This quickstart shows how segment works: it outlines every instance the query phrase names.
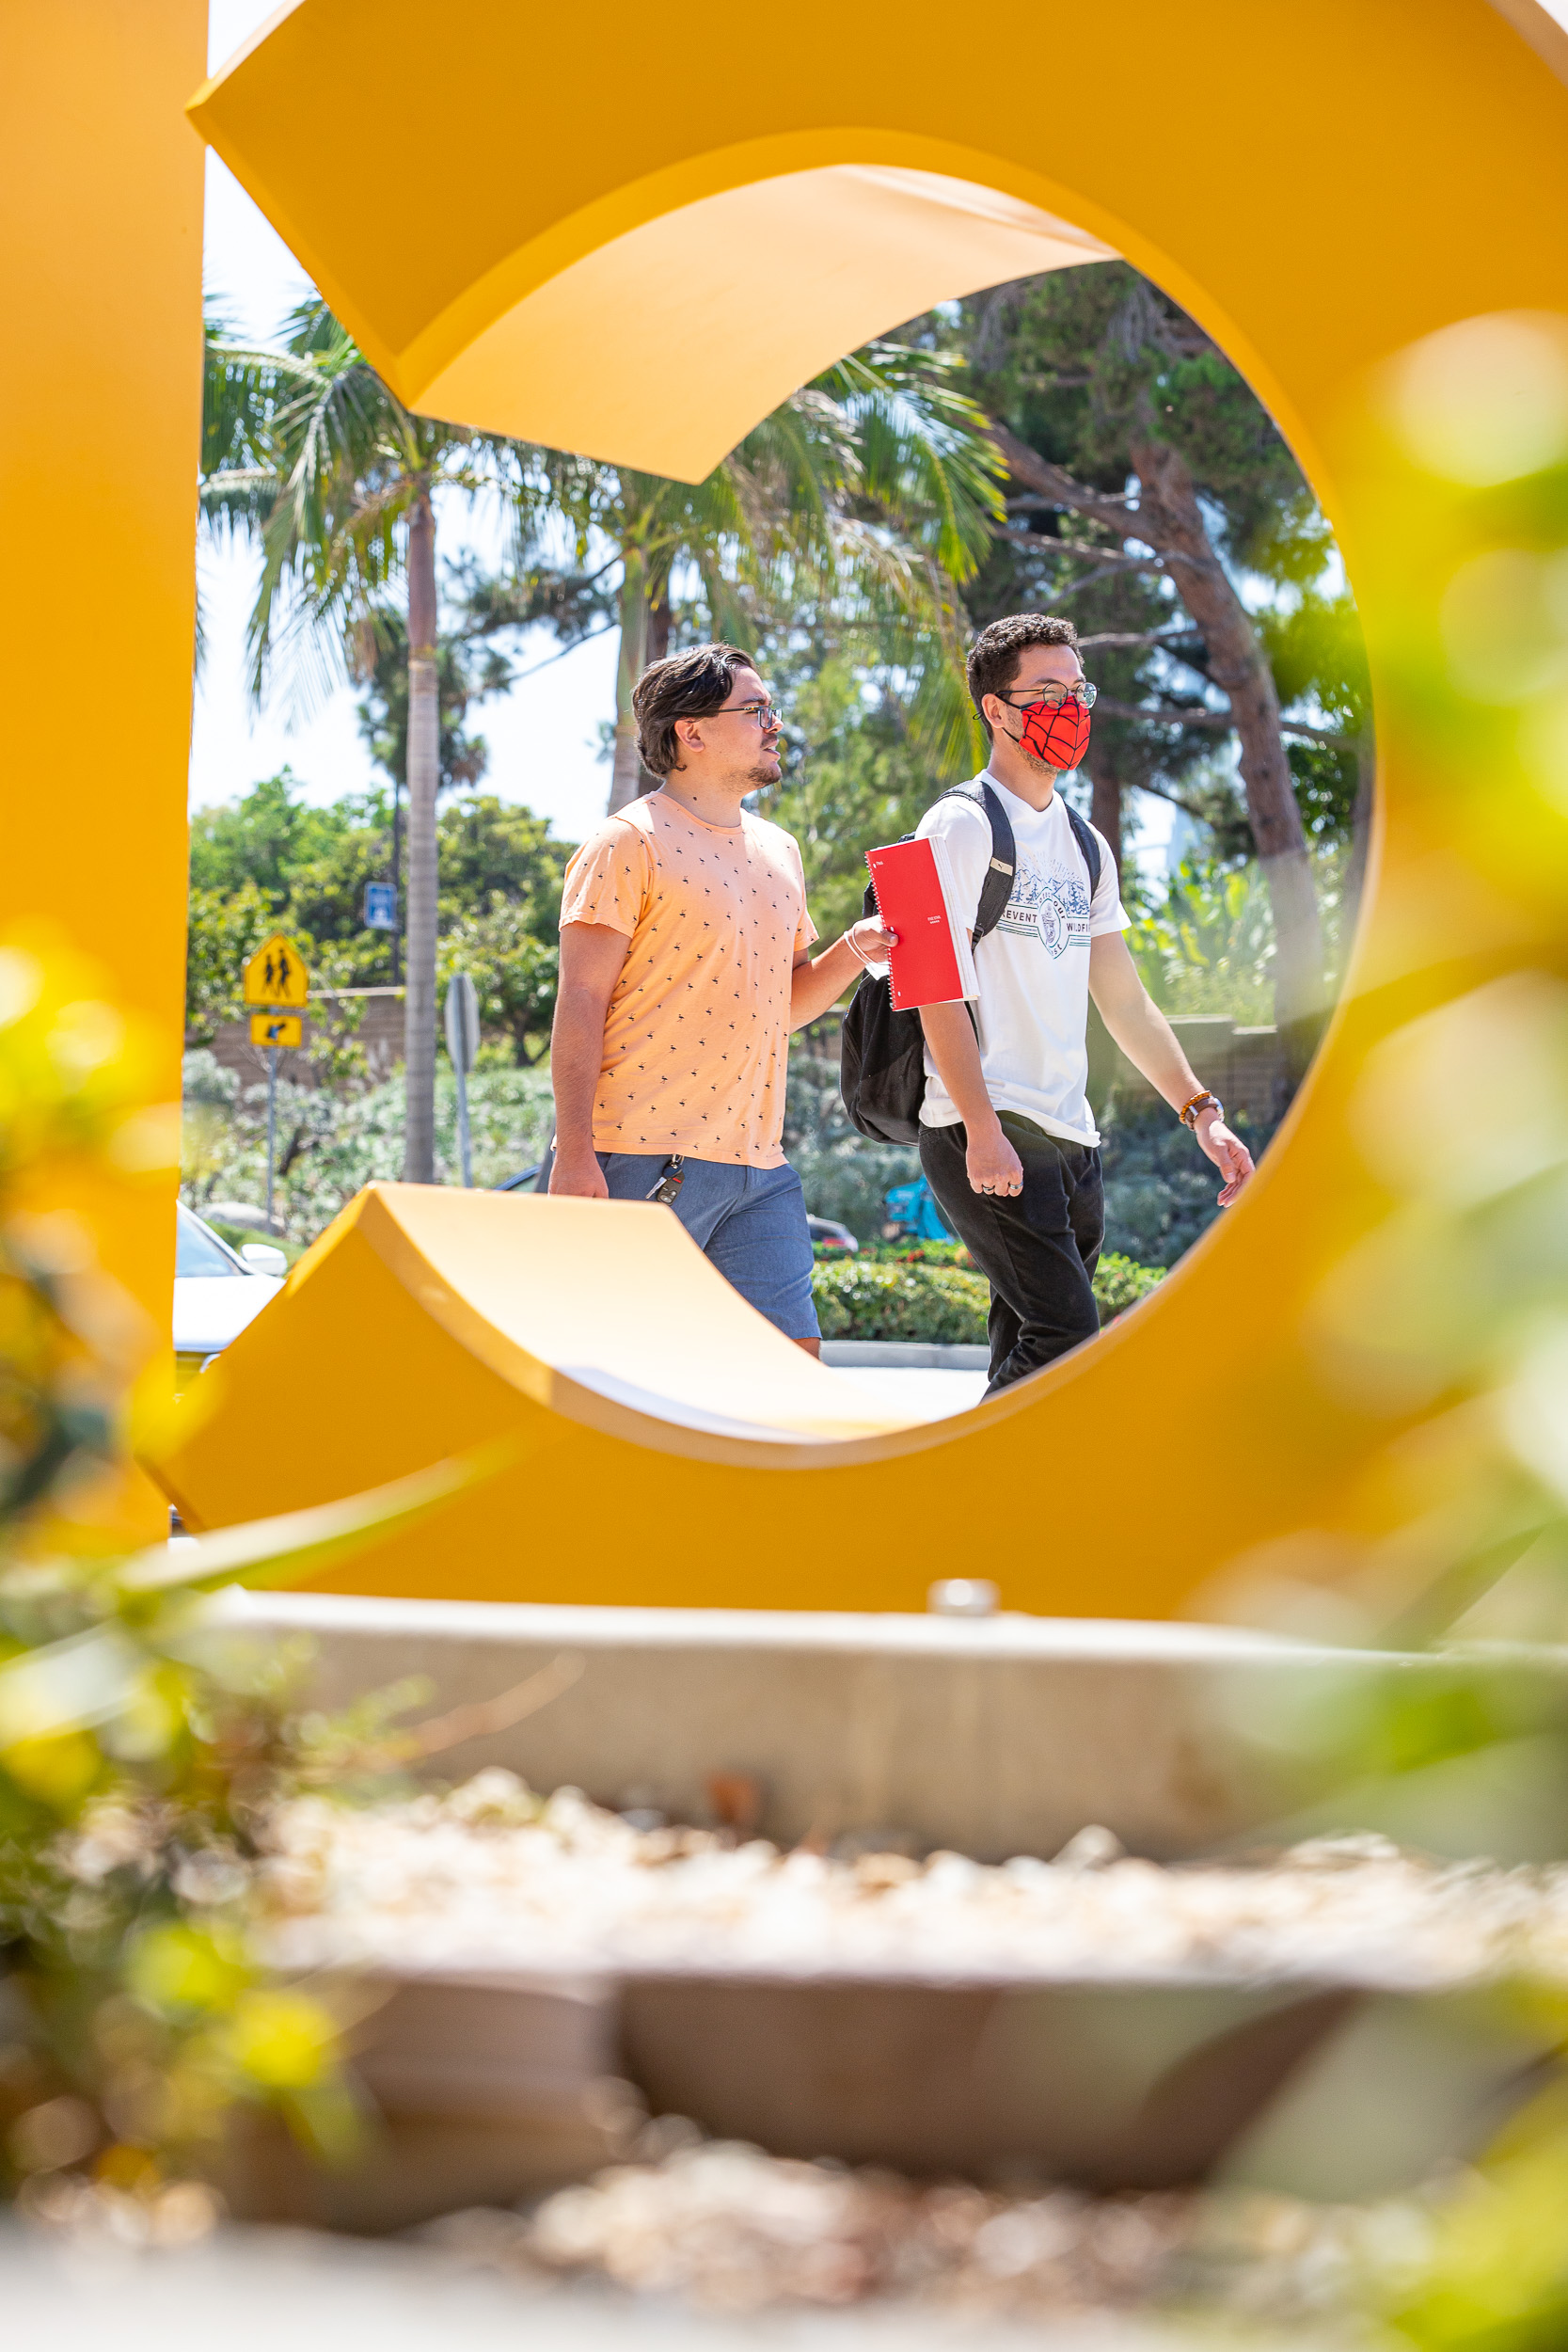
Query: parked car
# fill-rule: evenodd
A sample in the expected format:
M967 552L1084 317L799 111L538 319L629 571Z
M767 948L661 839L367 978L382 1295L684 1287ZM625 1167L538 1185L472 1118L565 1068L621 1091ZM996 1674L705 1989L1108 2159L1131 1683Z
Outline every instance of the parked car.
M178 1204L177 1253L173 1308L173 1329L178 1389L182 1389L238 1335L282 1288L288 1263L284 1251L265 1244L246 1244L237 1251L183 1203Z
M860 1244L853 1232L842 1222L808 1215L808 1231L814 1249L821 1248L850 1253L858 1252Z

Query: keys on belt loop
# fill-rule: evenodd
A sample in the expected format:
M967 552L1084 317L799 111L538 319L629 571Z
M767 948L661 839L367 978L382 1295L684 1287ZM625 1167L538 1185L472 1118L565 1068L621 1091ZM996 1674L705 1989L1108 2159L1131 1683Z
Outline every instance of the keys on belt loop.
M658 1179L644 1198L651 1202L673 1206L684 1182L684 1153L673 1154L666 1164Z

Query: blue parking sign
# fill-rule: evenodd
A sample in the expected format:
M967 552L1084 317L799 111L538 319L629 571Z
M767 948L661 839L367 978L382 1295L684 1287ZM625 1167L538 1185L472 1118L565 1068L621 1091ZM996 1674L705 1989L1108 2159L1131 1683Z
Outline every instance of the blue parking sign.
M393 884L372 882L365 885L364 922L367 928L394 931L398 929L397 892Z

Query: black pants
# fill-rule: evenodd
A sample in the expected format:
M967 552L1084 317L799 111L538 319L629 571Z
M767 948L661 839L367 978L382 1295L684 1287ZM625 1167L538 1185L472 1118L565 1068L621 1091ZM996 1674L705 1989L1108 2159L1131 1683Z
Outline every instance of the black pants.
M920 1129L921 1163L947 1222L960 1237L990 1285L989 1395L1053 1361L1099 1331L1099 1316L1090 1283L1105 1232L1100 1151L1049 1136L1026 1119L1003 1111L1000 1123L1022 1162L1022 1189L1018 1197L985 1196L971 1189L966 1168L967 1136L962 1123Z

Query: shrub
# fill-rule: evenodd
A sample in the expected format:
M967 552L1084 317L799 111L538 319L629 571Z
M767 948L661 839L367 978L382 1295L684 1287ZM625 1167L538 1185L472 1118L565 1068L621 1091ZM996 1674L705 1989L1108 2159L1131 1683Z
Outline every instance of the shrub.
M990 1288L982 1275L955 1265L875 1258L865 1251L857 1258L836 1257L816 1262L812 1284L823 1338L945 1344L986 1343ZM1102 1327L1148 1295L1164 1277L1164 1268L1143 1265L1113 1252L1101 1258L1093 1283Z
M974 1263L966 1246L958 1241L901 1240L897 1241L879 1241L869 1246L869 1253L876 1262L959 1267L965 1270L974 1270Z
M818 1263L814 1268L813 1288L823 1338L952 1343L985 1343L990 1289L983 1277L955 1268L879 1263L856 1257Z
M1093 1284L1101 1327L1127 1311L1158 1286L1167 1268L1142 1264L1117 1252L1103 1253L1098 1263Z

